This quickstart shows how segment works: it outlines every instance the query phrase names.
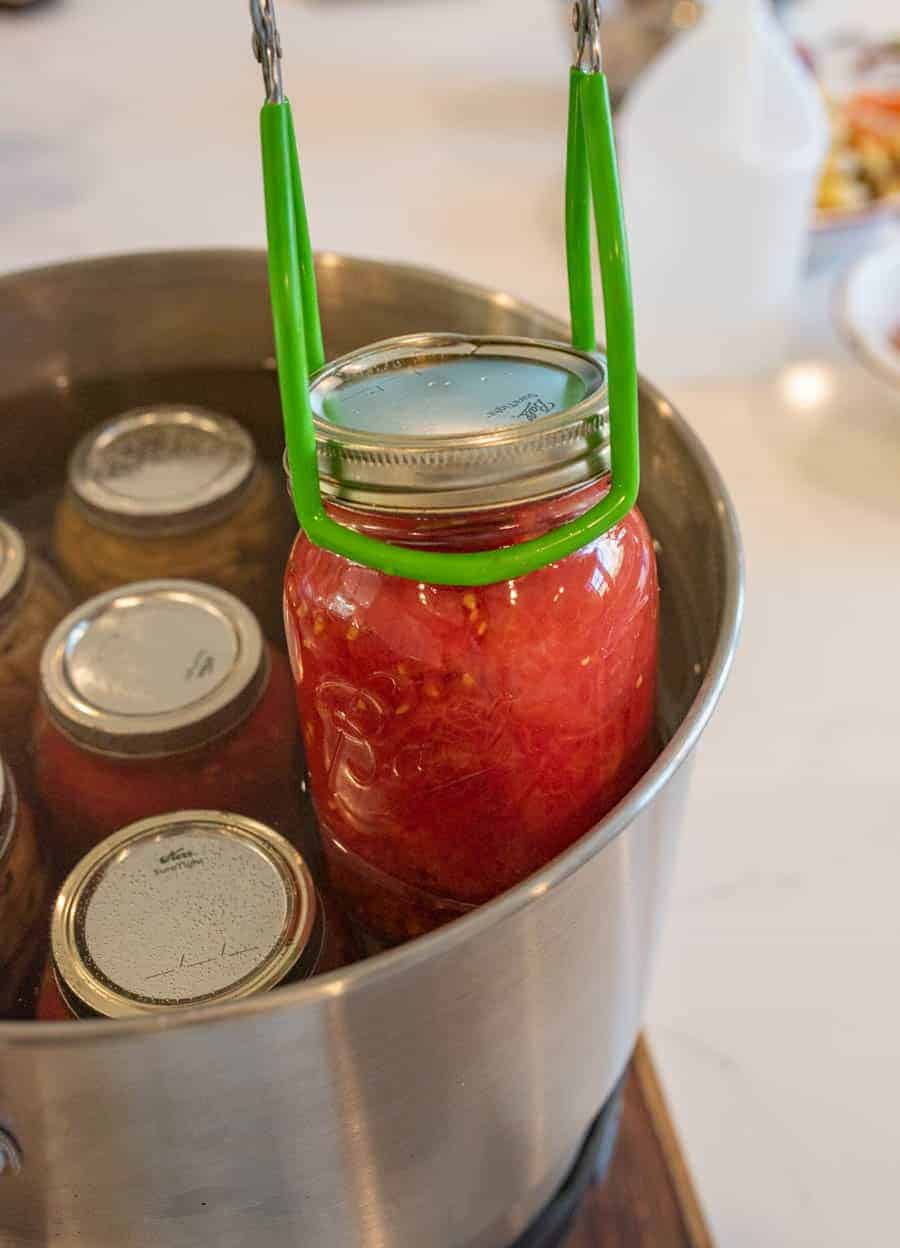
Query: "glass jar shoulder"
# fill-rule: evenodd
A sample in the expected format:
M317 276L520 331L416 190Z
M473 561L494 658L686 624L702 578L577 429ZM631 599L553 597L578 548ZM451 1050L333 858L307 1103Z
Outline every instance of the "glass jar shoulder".
M619 630L656 595L656 569L652 540L642 516L636 509L608 533L565 559L518 579L478 588L434 586L391 577L312 546L302 533L297 537L289 560L285 584L286 626L296 641L318 652L350 655L377 644L393 656L436 667L452 666L469 658L498 659L539 645L551 636L562 651L613 646Z

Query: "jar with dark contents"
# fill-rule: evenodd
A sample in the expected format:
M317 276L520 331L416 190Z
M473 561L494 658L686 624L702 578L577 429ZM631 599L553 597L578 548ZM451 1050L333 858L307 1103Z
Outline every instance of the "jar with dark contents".
M285 623L305 741L309 779L331 881L356 920L380 941L401 941L448 921L526 878L584 834L623 797L654 758L658 588L653 541L642 515L635 508L603 535L570 555L514 580L472 588L424 584L361 566L297 537L286 569ZM608 398L603 358L558 345L521 340L418 335L362 349L324 368L312 384L321 483L328 513L346 526L397 545L444 551L488 550L534 538L582 515L609 490Z
M266 643L253 613L233 595L196 582L167 580L138 583L100 595L81 605L60 623L45 645L41 667L41 703L35 718L34 764L37 787L51 815L56 847L67 866L114 830L149 815L199 806L231 810L260 819L293 837L296 825L297 736L292 683L286 658Z
M50 893L50 879L47 864L36 834L34 819L29 807L19 794L11 771L0 757L0 1016L22 1012L24 1005L21 999L23 988L32 975L45 943L44 937Z
M67 489L56 513L53 542L56 558L74 589L85 597L137 580L168 577L202 580L235 594L257 614L270 637L280 637L279 601L270 576L271 561L290 539L282 500L275 488L271 471L259 462L251 436L233 419L201 408L169 405L138 409L120 415L91 431L77 445L69 461Z
M69 595L57 576L43 560L28 551L23 535L10 525L0 520L0 746L9 762L17 767L24 767L30 732L31 716L37 697L41 651L49 634L71 606Z
M38 1000L37 1017L46 1021L88 1017L127 1018L243 999L348 964L357 953L339 916L327 911L304 858L283 838L258 821L214 811L190 811L141 821L107 838L79 863L64 882L52 912L50 958Z

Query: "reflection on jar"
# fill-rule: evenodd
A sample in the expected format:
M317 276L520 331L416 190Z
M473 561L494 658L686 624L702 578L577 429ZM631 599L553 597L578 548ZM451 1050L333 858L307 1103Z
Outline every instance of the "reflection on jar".
M0 747L12 765L25 770L32 712L37 698L40 656L46 638L70 607L70 599L60 580L44 561L28 552L22 535L10 525L0 521Z
M56 898L51 929L51 958L44 972L36 1014L43 1022L92 1017L126 1018L239 1000L345 966L359 955L342 917L322 897L302 856L284 838L257 821L219 812L197 810L143 820L107 838L73 869Z
M49 898L49 871L36 836L34 820L31 810L19 795L12 773L0 757L0 1017L12 1013L23 1013L29 1004L22 999L23 990L30 980L45 942L46 909Z
M657 667L658 584L652 538L636 508L600 537L566 557L518 579L472 588L425 584L360 567L297 536L285 574L285 617L309 775L331 881L357 921L379 940L400 941L452 919L523 880L573 843L616 805L653 759ZM573 520L604 497L609 485L604 438L605 371L595 356L526 341L466 340L449 336L382 343L329 366L313 385L313 405L321 426L325 421L337 468L331 479L320 463L329 514L348 527L395 544L430 550L487 550L532 538ZM453 436L432 452L413 433L418 426L444 431ZM391 434L390 452L376 453L382 429Z
M280 548L286 550L290 530L283 501L268 467L259 463L250 434L229 417L194 407L159 406L125 413L91 431L77 446L69 462L67 489L56 513L53 541L56 557L73 587L84 597L137 580L172 577L201 580L234 593L258 615L268 635L278 639L281 628L279 600L267 569Z
M114 830L148 815L195 807L228 809L260 819L293 838L297 829L297 733L290 673L284 656L265 642L253 614L233 596L196 582L168 580L134 584L96 597L72 612L49 638L42 661L42 702L35 721L34 752L38 789L51 814L56 845L64 862L70 863Z

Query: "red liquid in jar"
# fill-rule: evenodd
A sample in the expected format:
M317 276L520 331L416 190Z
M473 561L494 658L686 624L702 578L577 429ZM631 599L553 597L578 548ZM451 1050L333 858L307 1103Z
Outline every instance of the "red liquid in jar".
M352 564L297 537L288 565L285 586L285 618L310 779L333 884L365 927L384 939L398 940L426 930L518 883L572 843L621 800L652 759L657 660L658 585L652 539L636 508L604 536L563 560L512 582L472 589L421 585ZM333 507L343 522L394 541L450 549L483 548L531 537L579 514L601 497L602 487L594 484L557 499L449 521L388 518Z
M35 1012L36 1019L47 1022L54 1021L70 1021L75 1017L66 1004L61 994L51 965L48 963L45 967L40 983Z
M266 687L254 709L232 730L197 748L156 758L124 758L90 750L67 737L40 707L35 718L34 745L38 788L53 818L55 839L63 860L69 864L111 833L141 818L177 810L207 808L249 814L292 838L295 802L289 795L289 779L295 768L296 732L291 674L284 656L270 647L271 671Z

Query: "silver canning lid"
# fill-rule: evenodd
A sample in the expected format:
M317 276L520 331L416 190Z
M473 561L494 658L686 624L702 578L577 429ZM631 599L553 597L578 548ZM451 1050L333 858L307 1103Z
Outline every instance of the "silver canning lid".
M221 520L236 508L255 471L256 451L250 435L232 418L194 406L162 405L129 411L99 426L79 441L69 461L68 482L74 499L101 527L145 536L184 532Z
M159 1012L203 1003L231 1001L271 989L285 978L312 974L320 957L324 928L315 886L304 859L283 837L253 819L212 811L192 811L152 817L133 824L100 842L71 872L57 897L51 923L52 962L62 994L75 1015L95 1014L115 1018Z
M608 401L605 360L562 344L519 338L426 334L396 338L353 352L326 366L311 382L322 492L352 504L392 511L462 510L515 504L561 493L608 473Z
M269 654L253 612L229 593L194 581L155 580L125 586L90 599L67 616L49 636L41 658L41 688L45 709L64 733L90 749L123 756L161 756L195 748L233 728L254 708L269 676Z
M25 584L25 571L27 564L27 552L24 540L20 532L8 523L0 520L0 615L14 604Z

